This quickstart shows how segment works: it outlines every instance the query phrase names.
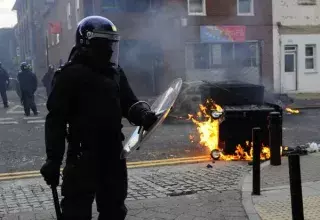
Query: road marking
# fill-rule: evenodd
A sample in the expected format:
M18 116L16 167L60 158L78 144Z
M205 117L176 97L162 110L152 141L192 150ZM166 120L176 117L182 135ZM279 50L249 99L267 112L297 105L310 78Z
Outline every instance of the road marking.
M0 125L7 125L18 124L18 122L16 121L0 121Z
M14 118L0 118L0 121L5 121L14 120Z
M6 113L9 114L24 114L23 106L21 105L16 105L14 106L8 110L7 111ZM45 103L41 103L43 104L38 104L36 105L45 106ZM23 109L21 110L17 110L18 108ZM37 112L40 113L40 111Z
M32 120L43 119L43 117L41 116L37 116L33 117L25 117L22 119L27 120Z
M29 124L41 123L45 123L45 120L43 119L39 120L32 120L26 122Z
M127 166L129 169L146 167L156 166L175 165L182 164L186 164L199 163L208 162L212 160L209 156L198 156L196 157L176 158L159 160L147 161L129 162L128 161ZM4 173L0 174L0 181L16 179L41 177L39 170L35 170L37 171L28 171L20 172L8 173ZM63 170L62 168L61 171Z
M20 107L21 108L23 107L20 105L16 105L12 107L8 110L7 111L6 113L11 114L17 114L17 112L19 112L19 115L21 111L17 111L15 110ZM21 112L24 113L24 111Z

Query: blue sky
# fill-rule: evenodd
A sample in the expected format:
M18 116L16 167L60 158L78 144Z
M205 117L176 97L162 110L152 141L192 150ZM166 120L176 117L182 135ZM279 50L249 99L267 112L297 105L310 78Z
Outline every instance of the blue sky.
M7 27L13 27L16 23L17 22L16 13L11 11L12 8L14 4L15 0L0 0L0 28Z

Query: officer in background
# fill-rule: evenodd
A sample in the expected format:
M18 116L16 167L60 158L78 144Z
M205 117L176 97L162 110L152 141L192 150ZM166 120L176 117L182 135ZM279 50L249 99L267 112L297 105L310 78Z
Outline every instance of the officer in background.
M36 105L34 99L34 93L36 92L37 88L37 79L35 74L30 71L30 68L26 62L22 62L20 66L21 70L18 74L17 78L20 86L20 90L22 103L24 107L25 116L30 116L30 109L32 110L35 116L39 114L38 113Z
M61 202L63 220L90 220L92 215L92 204L95 198L100 220L124 220L127 213L125 202L128 186L126 160L119 157L123 148L122 142L124 138L121 121L123 117L127 118L130 122L138 126L142 125L147 130L157 121L157 117L147 103L139 101L133 92L122 69L118 66L119 41L120 37L114 24L108 19L98 16L91 16L84 19L79 23L76 33L76 44L69 56L70 61L63 66L55 75L53 88L47 102L48 113L45 125L45 138L47 158L46 162L41 169L41 173L49 186L56 187L59 183L59 174L65 150L65 139L69 140L66 163L63 173L62 194L63 198Z
M51 91L52 84L52 80L54 75L54 67L51 65L49 65L48 70L45 74L43 78L42 77L42 82L44 86L46 88L46 92L48 98Z
M9 107L8 104L7 94L6 91L8 87L10 82L9 80L9 76L7 72L2 66L1 61L0 63L0 94L3 102L4 108L8 108Z

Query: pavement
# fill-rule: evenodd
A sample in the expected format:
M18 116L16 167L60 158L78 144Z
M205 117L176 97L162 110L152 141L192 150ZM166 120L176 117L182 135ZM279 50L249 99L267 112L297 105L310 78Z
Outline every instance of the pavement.
M293 109L307 109L320 108L320 93L299 93L295 94L288 94L289 97L293 99L293 103L287 106Z
M242 197L245 210L250 220L255 220L259 219L266 220L292 220L292 215L289 177L288 158L283 156L281 166L271 166L268 162L262 165L261 174L261 195L257 196L251 196L252 188L252 177L251 173L246 176L242 188ZM304 214L305 220L316 220L320 219L320 208L319 204L320 200L320 174L319 170L320 166L320 153L315 153L304 156L300 156L301 172L302 185L303 203Z
M129 187L127 203L129 211L127 220L156 220L160 219L191 220L244 220L248 219L241 202L241 184L244 177L250 171L250 166L245 162L241 161L233 162L218 161L211 164L212 168L207 168L207 163L145 168L129 169ZM0 182L0 220L41 220L54 219L54 210L51 191L41 178L31 178L18 180L4 181ZM97 216L94 203L94 220ZM60 195L59 187L58 191Z

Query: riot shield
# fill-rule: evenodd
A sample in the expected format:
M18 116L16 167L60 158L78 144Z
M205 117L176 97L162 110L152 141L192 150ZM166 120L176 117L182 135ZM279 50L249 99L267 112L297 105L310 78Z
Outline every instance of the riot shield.
M168 115L178 96L180 92L182 85L182 79L178 78L173 81L165 92L157 98L153 104L152 103L151 110L158 116L158 120L154 124L148 131L145 131L142 126L136 128L124 146L123 150L121 154L121 158L127 158L129 154L142 146L148 139L153 133L162 123Z

